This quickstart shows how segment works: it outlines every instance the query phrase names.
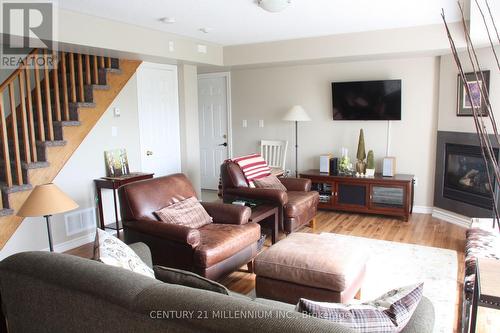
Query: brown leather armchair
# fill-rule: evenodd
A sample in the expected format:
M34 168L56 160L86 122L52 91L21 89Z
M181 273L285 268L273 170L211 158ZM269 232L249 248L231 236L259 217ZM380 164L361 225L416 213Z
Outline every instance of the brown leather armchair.
M213 223L194 229L179 225L160 222L153 212L174 203L174 198L183 199L196 196L196 192L185 175L181 174L175 174L169 176L161 177L127 184L119 189L119 196L125 241L127 243L144 242L151 248L153 264L189 270L213 280L218 279L234 271L253 260L257 253L257 242L260 237L260 226L256 223L248 223L251 212L249 208L229 204L213 203L201 203L213 219Z
M311 191L311 180L298 178L280 178L280 182L287 188L287 192L275 189L255 188L249 187L243 173L238 165L231 161L225 161L221 167L222 194L224 202L232 202L233 200L245 198L272 203L280 207L280 227L287 235L309 222L313 228L319 200L319 194L315 191Z

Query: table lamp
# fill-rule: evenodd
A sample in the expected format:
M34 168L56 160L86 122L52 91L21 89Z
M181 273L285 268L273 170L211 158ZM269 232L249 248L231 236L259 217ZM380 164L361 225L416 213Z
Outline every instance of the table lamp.
M289 110L283 119L283 120L288 121L294 121L295 123L295 174L297 178L298 176L298 122L307 121L311 121L311 119L307 113L302 106L298 105L295 105Z
M50 218L52 215L69 211L78 208L78 204L71 199L54 184L50 183L36 186L18 212L17 215L21 217L33 217L44 216L46 220L48 236L50 251L53 252L53 247L50 223Z

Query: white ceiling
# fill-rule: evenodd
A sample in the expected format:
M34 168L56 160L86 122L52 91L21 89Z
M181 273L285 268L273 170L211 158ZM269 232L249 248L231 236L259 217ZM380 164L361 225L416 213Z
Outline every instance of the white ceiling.
M269 13L258 7L255 0L84 0L59 0L59 6L66 9L186 36L200 39L224 45L242 44L356 32L416 26L441 23L441 8L444 8L448 21L452 22L460 20L456 0L292 0L291 6L281 13ZM157 20L162 17L175 17L177 23L167 25ZM207 34L199 31L200 27L213 29Z

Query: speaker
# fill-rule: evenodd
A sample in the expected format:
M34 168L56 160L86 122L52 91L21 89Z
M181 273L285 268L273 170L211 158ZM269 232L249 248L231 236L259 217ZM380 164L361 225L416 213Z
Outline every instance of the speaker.
M330 163L330 167L329 170L330 170L329 174L333 176L337 176L338 174L338 158L334 157L335 158L331 158L329 162Z
M330 173L330 160L332 157L332 155L330 154L320 155L320 173Z
M383 168L382 175L385 177L392 177L395 175L396 171L396 161L395 157L385 157L383 160Z

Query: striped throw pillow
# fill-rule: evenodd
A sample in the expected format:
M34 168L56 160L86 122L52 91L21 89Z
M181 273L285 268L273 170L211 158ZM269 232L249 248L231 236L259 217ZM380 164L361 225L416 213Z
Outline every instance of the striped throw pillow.
M156 216L163 222L168 223L182 225L187 227L196 229L208 224L212 223L213 219L208 214L204 208L195 197L190 197L190 198L177 202L169 206L163 208L155 212Z
M260 154L252 154L232 159L236 163L237 163L241 169L246 179L249 184L253 182L254 180L266 177L271 175L271 170L267 163Z
M357 332L364 333L396 333L401 332L408 323L411 318L421 299L423 291L423 283L418 284L392 290L378 298L372 301L360 304L348 304L317 302L301 298L295 310L323 319L329 320L350 328Z

